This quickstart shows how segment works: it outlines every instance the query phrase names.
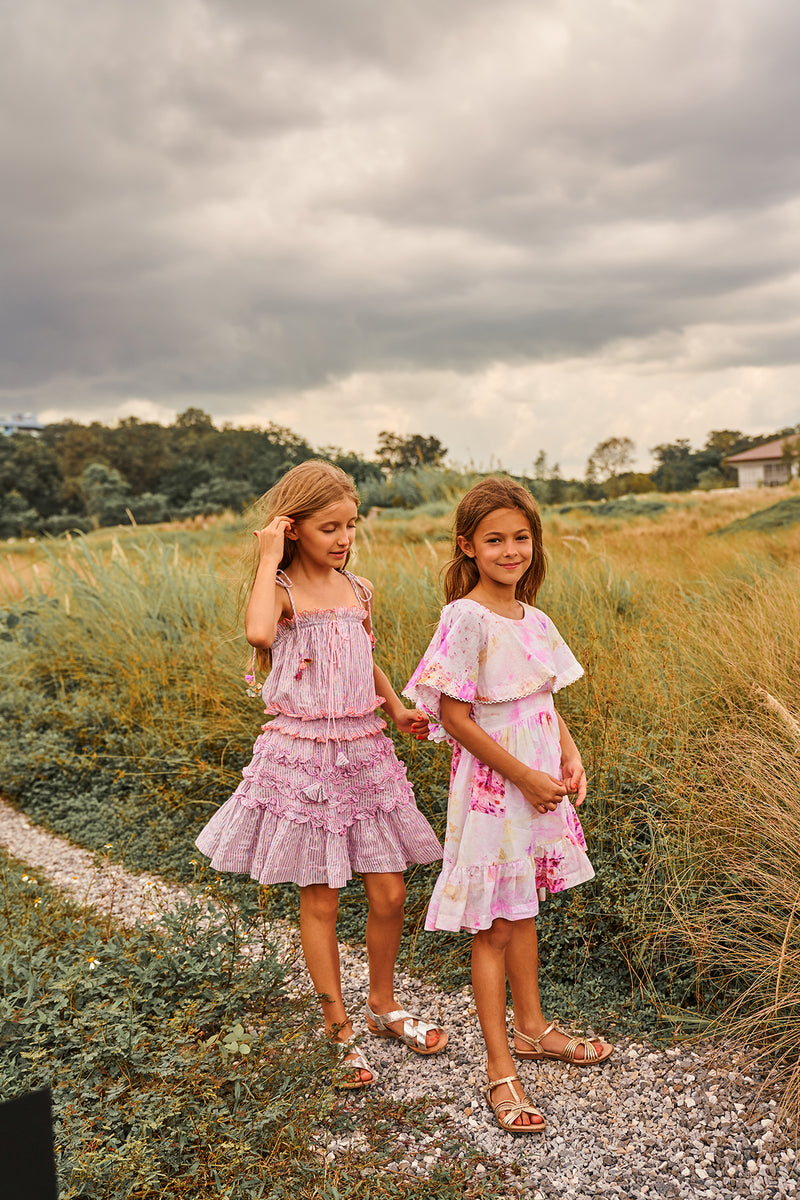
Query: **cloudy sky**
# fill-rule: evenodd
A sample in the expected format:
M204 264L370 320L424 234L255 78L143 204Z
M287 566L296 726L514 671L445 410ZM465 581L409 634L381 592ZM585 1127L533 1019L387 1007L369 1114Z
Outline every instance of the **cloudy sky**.
M765 432L800 421L800 159L798 143L800 8L793 0L141 0L0 0L4 52L0 98L0 412L33 410L43 419L110 420L126 415L168 421L191 404L234 424L284 423L312 441L372 454L380 429L436 435L455 461L525 470L541 448L569 474L581 474L594 444L613 434L631 436L646 469L653 444L683 436L699 446L712 428Z

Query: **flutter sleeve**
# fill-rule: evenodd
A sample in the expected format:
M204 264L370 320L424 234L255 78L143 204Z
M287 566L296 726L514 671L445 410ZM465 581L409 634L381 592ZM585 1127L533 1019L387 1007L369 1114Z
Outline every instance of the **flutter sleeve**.
M583 669L549 617L545 613L540 613L543 623L543 628L553 666L553 675L551 690L555 692L577 681L584 673Z
M457 600L443 609L438 627L421 661L403 691L403 695L412 700L429 718L428 740L439 742L449 739L441 724L440 703L442 694L471 704L475 700L478 689L479 672L486 656L486 633L476 606L461 606Z

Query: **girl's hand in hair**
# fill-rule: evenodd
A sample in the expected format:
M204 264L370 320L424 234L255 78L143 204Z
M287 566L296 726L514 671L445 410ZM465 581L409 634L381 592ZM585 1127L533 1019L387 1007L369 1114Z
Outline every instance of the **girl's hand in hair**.
M272 520L267 526L258 531L254 531L254 536L258 540L260 560L273 559L278 563L283 556L284 550L284 538L286 533L293 528L293 518L279 515Z

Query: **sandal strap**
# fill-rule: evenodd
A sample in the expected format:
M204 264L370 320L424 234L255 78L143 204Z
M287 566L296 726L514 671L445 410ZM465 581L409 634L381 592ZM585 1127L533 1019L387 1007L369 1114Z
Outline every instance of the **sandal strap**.
M595 1062L600 1057L593 1044L588 1038L572 1036L568 1041L562 1052L563 1057L574 1063L576 1060L575 1053L578 1048L583 1048L584 1052L584 1058L576 1061Z
M486 1092L489 1103L499 1123L503 1126L509 1128L521 1128L514 1124L521 1115L536 1116L543 1120L540 1110L531 1104L524 1092L520 1095L515 1087L515 1083L522 1083L516 1075L492 1081L488 1080ZM503 1084L508 1085L514 1100L500 1100L493 1104L491 1094L494 1089Z
M547 1036L549 1033L554 1031L567 1036L566 1032L558 1028L556 1021L552 1021L536 1038L533 1038L514 1027L513 1030L514 1035L530 1046L537 1052L542 1054L546 1053L541 1043L541 1039Z
M357 1042L357 1037L354 1035L346 1041L338 1044L341 1046L342 1057L339 1064L344 1070L366 1070L375 1075L367 1061L361 1049ZM347 1060L347 1055L355 1053L355 1058Z
M537 1038L532 1038L514 1027L514 1036L530 1046L537 1052L547 1056L548 1052L542 1047L541 1040L551 1032L555 1032L568 1038L567 1044L560 1053L558 1057L569 1062L594 1062L599 1060L600 1056L590 1038L571 1035L558 1025L556 1019L547 1026ZM576 1051L579 1047L584 1050L584 1057L580 1060L576 1060Z
M438 1027L422 1020L418 1018L410 1017L404 1021L404 1030L403 1039L408 1046L415 1044L421 1049L427 1049L427 1034L430 1032L438 1032Z
M384 1014L377 1014L372 1011L368 1004L365 1004L365 1009L368 1017L374 1021L381 1028L385 1028L386 1025L410 1018L411 1014L404 1010L398 1010Z
M513 1092L516 1094L513 1084L516 1083L521 1083L519 1076L515 1075L511 1075L513 1076L501 1078L496 1080L487 1080L487 1089L491 1091L495 1088L503 1084L508 1084Z
M403 1022L403 1032L400 1036L405 1044L410 1047L417 1046L423 1050L427 1048L427 1035L431 1032L441 1032L439 1026L428 1023L404 1010L398 1010L384 1014L377 1014L372 1011L368 1004L365 1004L366 1015L382 1030L386 1030L393 1023Z

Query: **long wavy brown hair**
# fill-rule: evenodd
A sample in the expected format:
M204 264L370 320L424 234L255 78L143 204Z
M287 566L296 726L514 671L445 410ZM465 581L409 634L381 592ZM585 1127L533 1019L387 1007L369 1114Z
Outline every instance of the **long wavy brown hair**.
M541 519L535 500L528 490L510 478L492 476L484 479L470 489L459 502L454 516L452 557L444 566L444 590L447 603L462 598L474 589L480 578L476 563L458 545L459 536L471 542L479 523L491 513L502 508L519 509L530 524L533 551L531 563L517 585L515 597L524 603L533 604L545 578L547 567L547 557L544 549Z
M247 520L252 523L251 528L263 528L278 516L293 517L295 521L302 521L340 500L351 499L358 507L359 497L355 484L351 477L338 467L324 460L311 459L294 467L248 509ZM249 575L240 592L240 610L245 608L255 579L259 558L259 549L257 543L253 546ZM284 547L278 569L285 569L291 564L296 552L296 542L284 536ZM259 648L256 653L256 662L264 672L271 668L270 650ZM346 568L351 556L348 552L340 571Z

